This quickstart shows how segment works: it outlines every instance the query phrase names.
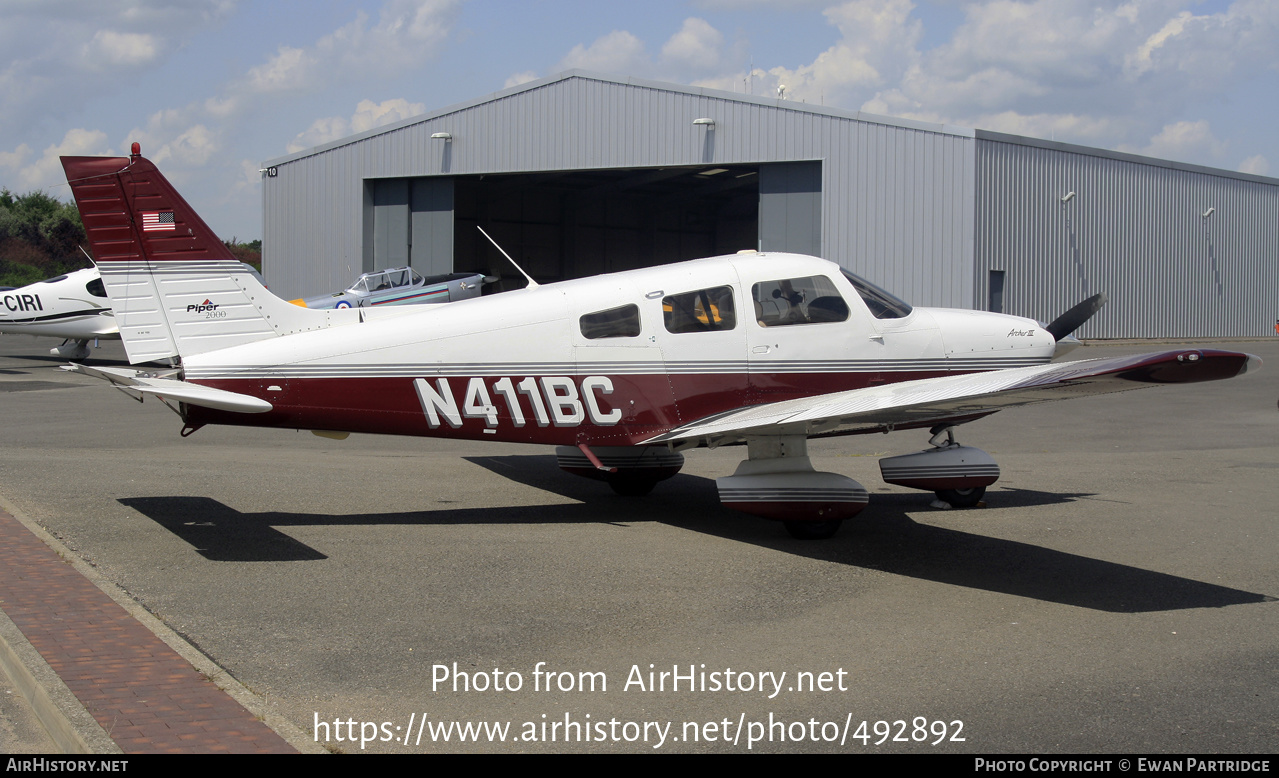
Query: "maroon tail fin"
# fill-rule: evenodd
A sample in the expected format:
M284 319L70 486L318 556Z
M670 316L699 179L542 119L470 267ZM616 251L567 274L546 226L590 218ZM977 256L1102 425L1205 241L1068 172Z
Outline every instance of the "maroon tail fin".
M131 363L172 360L298 332L331 326L329 316L284 302L268 292L249 268L238 261L150 161L136 153L128 158L62 157L62 161L115 314L120 333Z
M81 215L88 238L97 262L137 261L235 260L228 249L148 159L136 154L130 157L62 157L61 161Z

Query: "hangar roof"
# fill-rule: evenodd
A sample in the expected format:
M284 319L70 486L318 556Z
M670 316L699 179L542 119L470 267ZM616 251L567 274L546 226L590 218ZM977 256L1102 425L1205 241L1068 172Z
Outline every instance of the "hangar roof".
M357 134L291 154L266 161L264 167L282 165L462 111L486 103L539 89L558 82L581 79L627 86L636 86L676 93L736 101L792 112L806 113L985 140L1046 149L1225 177L1271 185L1279 185L1279 178L1275 178L1103 149L972 128L892 117L860 111L853 111L764 96L757 96L632 77L623 77L575 69L532 81Z
M891 117L860 111L852 111L788 100L743 94L707 88L687 86L640 78L616 76L574 69L496 92L397 122L380 126L370 130L265 162L266 166L281 165L452 114L486 103L542 88L555 83L577 79L588 80L627 86L635 86L688 95L708 97L758 105L785 111L801 112L972 138L975 130L958 126Z

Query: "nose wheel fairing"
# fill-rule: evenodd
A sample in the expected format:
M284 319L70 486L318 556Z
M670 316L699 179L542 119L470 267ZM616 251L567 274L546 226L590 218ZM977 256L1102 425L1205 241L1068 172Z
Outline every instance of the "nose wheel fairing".
M910 454L885 458L879 461L882 479L887 483L928 491L963 490L987 487L995 483L1000 476L999 466L987 452L973 447L953 444L945 447L938 447Z

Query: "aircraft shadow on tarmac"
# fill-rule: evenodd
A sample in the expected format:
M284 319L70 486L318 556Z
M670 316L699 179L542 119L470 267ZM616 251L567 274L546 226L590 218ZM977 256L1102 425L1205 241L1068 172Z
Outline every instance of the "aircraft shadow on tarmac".
M613 495L605 485L560 473L551 455L465 458L505 477L579 501L575 504L509 506L504 508L460 508L377 514L242 513L209 497L175 496L122 498L118 502L140 512L193 546L207 560L223 562L324 560L327 556L279 530L291 526L551 524L611 524L624 527L630 522L659 521L690 530L812 558L938 582L1110 612L1141 612L1224 606L1272 601L1271 597L1031 545L917 522L910 515L927 509L925 494L875 494L866 513L847 522L837 537L826 541L796 541L783 534L779 525L722 508L710 479L682 474L662 484L647 498L626 498ZM1076 501L1089 495L1048 493L1014 489L992 492L992 510ZM948 516L971 515L978 525L984 510Z

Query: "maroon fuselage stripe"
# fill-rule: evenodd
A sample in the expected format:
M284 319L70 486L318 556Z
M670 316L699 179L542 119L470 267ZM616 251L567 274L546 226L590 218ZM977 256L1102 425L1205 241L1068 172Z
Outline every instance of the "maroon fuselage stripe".
M518 427L506 403L493 388L500 376L483 377L498 416L498 425L491 429L484 418L463 417L461 427L453 427L442 419L439 427L431 427L410 377L373 377L206 379L194 383L264 399L275 407L268 413L251 415L186 405L186 421L193 426L204 424L260 426L576 446L580 441L600 445L632 445L708 416L749 406L883 384L959 373L932 371L882 373L749 373L612 375L613 393L595 396L602 414L620 410L623 418L615 425L596 425L588 417L575 426L555 426L553 419L541 427L527 396L518 396L524 424ZM454 398L460 408L469 377L448 377ZM582 376L572 376L580 395ZM509 377L517 384L528 376L514 375ZM438 377L423 376L433 387Z

